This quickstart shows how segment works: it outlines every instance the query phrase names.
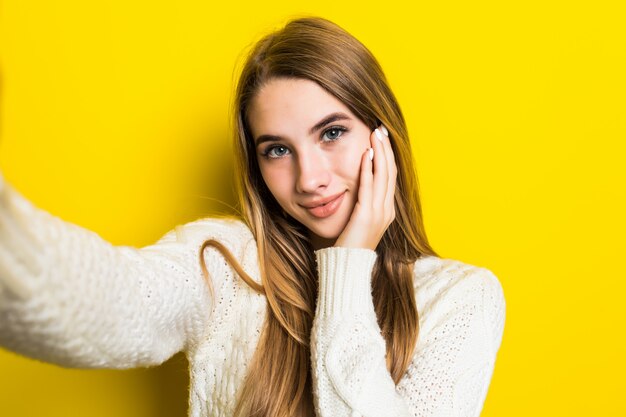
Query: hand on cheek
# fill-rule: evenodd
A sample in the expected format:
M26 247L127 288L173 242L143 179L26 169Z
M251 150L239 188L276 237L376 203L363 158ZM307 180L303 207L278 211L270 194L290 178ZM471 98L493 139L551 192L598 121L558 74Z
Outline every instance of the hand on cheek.
M334 246L375 249L388 227L395 218L395 211L394 200L397 171L393 152L388 136L382 132L387 131L382 125L370 134L370 140L371 148L362 153L358 195L358 199L348 223L336 241Z

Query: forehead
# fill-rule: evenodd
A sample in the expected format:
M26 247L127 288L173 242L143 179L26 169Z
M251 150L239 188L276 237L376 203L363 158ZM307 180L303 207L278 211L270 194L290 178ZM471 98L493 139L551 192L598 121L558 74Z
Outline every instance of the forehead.
M313 81L303 79L277 78L270 81L263 86L252 99L248 115L249 124L254 138L264 134L270 134L280 136L299 135L308 130L327 115L334 112L344 112L351 117L355 117L344 104Z

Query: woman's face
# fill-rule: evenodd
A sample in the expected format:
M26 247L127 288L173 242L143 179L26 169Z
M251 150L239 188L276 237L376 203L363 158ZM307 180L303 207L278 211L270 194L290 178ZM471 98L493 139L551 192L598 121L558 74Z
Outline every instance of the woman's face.
M370 146L370 129L352 113L345 105L310 79L276 78L265 84L254 97L249 108L248 121L255 143L260 170L265 183L282 208L290 215L309 229L314 247L331 246L346 226L357 200L361 157Z

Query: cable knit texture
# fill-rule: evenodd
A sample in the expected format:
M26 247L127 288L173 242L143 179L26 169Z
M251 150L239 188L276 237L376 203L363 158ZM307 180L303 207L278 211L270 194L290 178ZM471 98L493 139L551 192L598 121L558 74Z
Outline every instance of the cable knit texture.
M238 277L216 249L208 248L203 252L214 291L212 296L202 274L198 258L200 245L208 238L216 238L230 249L253 279L260 283L256 244L249 230L241 221L205 218L177 226L152 245L139 248L111 245L96 233L63 220L33 205L4 180L0 171L0 346L19 354L66 367L119 369L159 365L181 350L188 356L190 371L189 416L231 416L264 322L267 307L265 297L256 293ZM373 250L332 247L316 251L319 292L311 338L311 350L315 411L319 417L455 416L480 416L503 335L506 306L500 281L489 270L453 260L429 256L418 259L414 268L414 288L420 319L420 334L411 364L397 387L385 367L385 343L377 324L371 292L371 274L377 257Z

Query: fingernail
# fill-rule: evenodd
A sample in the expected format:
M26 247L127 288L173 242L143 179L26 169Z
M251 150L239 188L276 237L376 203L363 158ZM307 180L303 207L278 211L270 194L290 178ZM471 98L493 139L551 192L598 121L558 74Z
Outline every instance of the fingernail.
M385 135L386 136L388 137L389 136L389 132L388 131L384 125L382 125L381 128L382 131Z
M374 150L373 148L369 148L369 157L370 161L372 161L374 156Z
M378 139L378 140L382 142L383 138L381 133L377 127L375 130L375 134Z

